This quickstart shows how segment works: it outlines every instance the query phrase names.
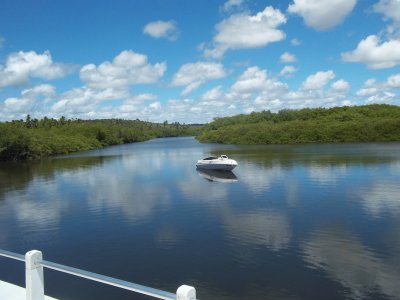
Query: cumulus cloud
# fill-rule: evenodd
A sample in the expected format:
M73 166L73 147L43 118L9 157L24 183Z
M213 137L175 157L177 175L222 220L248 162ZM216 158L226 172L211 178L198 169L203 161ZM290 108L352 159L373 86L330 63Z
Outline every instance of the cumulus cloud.
M341 92L345 92L349 90L350 88L350 84L346 81L342 79L341 79L337 81L336 81L331 85L332 91Z
M267 70L263 70L255 66L247 69L241 74L237 80L231 87L227 95L227 99L235 99L237 106L245 111L249 111L250 112L259 109L276 109L283 103L282 99L284 99L288 91L288 87L286 84L268 76Z
M283 53L280 57L280 62L285 63L291 63L296 61L296 59L295 55L292 54L288 52Z
M40 117L46 109L46 105L53 100L56 95L55 87L51 85L47 84L42 84L22 91L19 97L13 97L5 99L3 106L3 110L6 115L7 113L7 119L19 119L23 118L26 114L34 112L37 117Z
M297 70L294 66L286 65L288 66L284 66L282 70L280 71L279 75L282 76L288 77L292 74L296 72Z
M123 90L116 90L111 88L107 88L102 90L93 89L89 87L83 87L81 88L75 88L60 95L59 95L57 100L50 108L50 114L57 115L61 114L69 117L78 116L82 118L94 117L90 115L95 114L97 118L101 117L100 107L100 103L106 100L124 99L129 96L128 92Z
M267 74L266 70L262 70L258 67L254 66L247 69L238 79L232 86L231 89L234 92L240 93L244 93L259 91L263 90L265 86L267 78Z
M392 75L388 78L387 83L389 87L396 88L400 88L400 73L398 74Z
M307 26L314 28L315 30L322 31L330 29L335 27L339 24L342 23L346 16L352 11L356 4L356 0L321 0L317 1L309 0L294 0L294 2L288 6L288 11L291 13L297 14L301 16L304 20Z
M306 90L319 90L325 87L327 83L335 77L334 71L330 70L328 71L321 71L311 75L307 77L307 78L303 83L301 87L301 89Z
M357 97L365 99L365 103L369 104L374 103L393 103L396 98L396 94L391 91L392 88L396 88L398 83L400 83L396 81L399 79L397 74L389 77L386 82L378 82L374 79L368 79L363 85L356 93Z
M240 8L243 4L244 0L229 0L225 2L221 9L225 12L229 12L236 8Z
M285 33L277 28L286 22L286 18L278 9L268 6L262 11L254 15L245 14L245 13L231 15L230 17L217 24L215 28L217 32L213 39L213 47L204 49L204 54L206 57L217 58L221 58L228 49L237 49L256 48L265 46L270 43L279 41L285 39Z
M173 77L171 85L174 86L185 86L185 88L181 95L186 95L198 88L202 84L210 80L220 79L226 76L226 72L222 64L218 63L206 62L198 62L192 63L184 64Z
M374 35L371 35L364 39L360 42L355 50L348 52L342 54L342 60L348 62L362 63L367 65L368 68L373 69L377 69L390 68L400 64L400 40L394 39L382 42L378 36Z
M380 0L378 3L373 6L374 11L380 13L382 13L386 19L390 19L394 21L397 25L400 25L400 1L396 0Z
M46 51L42 54L38 54L34 51L22 52L24 51L18 51L20 52L13 53L8 56L4 66L0 65L0 88L10 86L17 86L27 84L30 77L42 79L46 80L50 80L63 77L74 70L74 66L66 64L53 62L50 52Z
M155 83L163 76L166 69L166 62L153 64L148 63L146 55L133 52L132 50L125 50L115 57L112 62L107 61L97 66L93 64L89 64L82 67L80 71L80 78L88 87L96 89L105 89L109 88L118 89L125 89L132 85Z
M293 38L291 41L291 45L293 46L297 46L301 45L301 41L297 38Z
M231 86L230 91L231 93L244 95L259 92L263 92L268 94L268 99L279 96L278 95L286 92L288 88L287 85L273 78L269 78L266 70L263 70L258 67L254 66L247 69L241 74L235 83Z
M175 41L178 37L179 33L175 23L174 21L156 21L154 22L149 23L143 28L143 33L149 35L154 38L163 38L171 41Z
M219 100L223 98L222 89L222 87L220 86L216 86L218 87L213 88L202 95L200 99L205 102L213 102Z

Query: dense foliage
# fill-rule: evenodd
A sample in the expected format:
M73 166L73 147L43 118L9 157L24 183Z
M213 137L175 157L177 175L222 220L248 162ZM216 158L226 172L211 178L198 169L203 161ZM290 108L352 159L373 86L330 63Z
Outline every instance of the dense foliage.
M63 117L58 120L54 119L44 118L40 120L36 119L31 119L28 114L26 120L22 120L0 123L0 160L36 159L52 155L64 154L72 152L92 149L112 145L142 141L158 137L166 137L190 135L195 135L198 131L198 127L183 125L176 123L170 124L166 121L160 124L145 122L138 120L131 121L114 119L112 120L94 120L90 121L78 120L68 120Z
M280 144L313 143L361 142L384 141L400 141L400 107L388 105L365 105L367 106L337 107L327 109L323 108L294 110L285 109L275 113L268 111L256 112L246 115L239 115L231 117L219 118L203 127L203 131L197 138L202 142L238 144Z

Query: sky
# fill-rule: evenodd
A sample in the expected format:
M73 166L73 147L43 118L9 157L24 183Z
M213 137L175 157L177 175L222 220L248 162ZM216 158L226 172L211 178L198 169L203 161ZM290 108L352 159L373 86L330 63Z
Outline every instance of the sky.
M71 0L67 1L45 0L0 0L0 121L23 119L29 114L32 118L61 117L87 119L122 118L156 122L205 123L215 118L265 110L276 112L285 109L362 105L376 103L400 105L400 0L207 0Z

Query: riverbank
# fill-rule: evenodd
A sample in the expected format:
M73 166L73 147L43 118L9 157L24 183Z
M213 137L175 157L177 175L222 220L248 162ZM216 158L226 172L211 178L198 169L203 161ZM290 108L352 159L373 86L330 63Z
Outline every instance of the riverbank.
M277 113L266 111L230 117L219 118L204 126L202 133L197 137L199 141L206 143L241 144L290 144L313 143L334 143L357 142L379 142L400 141L400 107L389 105L365 105L367 106L338 107L326 109L322 108L294 110L283 109Z
M62 117L60 120L44 118L40 120L32 119L28 116L25 121L21 120L3 123L0 123L0 161L30 160L43 158L54 155L66 154L78 151L90 150L107 146L144 141L154 138L161 137L171 137L197 135L199 126L182 125L178 123L169 124L165 122L162 124L146 122L138 120L129 121L127 120L68 120Z

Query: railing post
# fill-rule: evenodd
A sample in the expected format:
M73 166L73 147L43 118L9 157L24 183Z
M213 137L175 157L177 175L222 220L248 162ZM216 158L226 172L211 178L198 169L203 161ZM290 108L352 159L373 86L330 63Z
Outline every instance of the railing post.
M38 262L42 260L42 251L33 250L26 253L25 258L26 280L26 300L44 300L44 283L43 270L43 266Z
M177 300L196 300L196 291L194 287L186 285L183 285L178 288L176 293L177 297Z

